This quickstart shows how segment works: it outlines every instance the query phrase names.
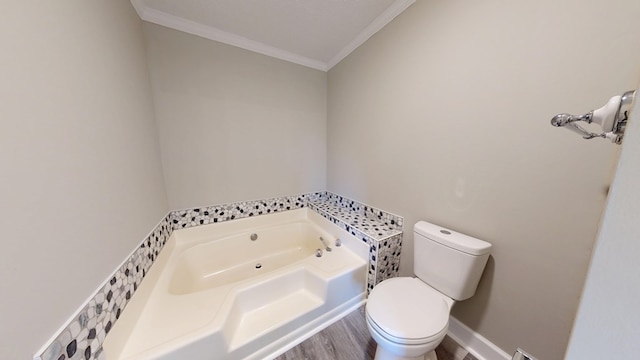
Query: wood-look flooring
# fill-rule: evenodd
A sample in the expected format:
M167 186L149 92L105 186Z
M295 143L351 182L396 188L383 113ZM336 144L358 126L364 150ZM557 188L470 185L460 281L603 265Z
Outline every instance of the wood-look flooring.
M342 319L304 341L300 344L279 356L274 360L373 360L375 355L376 345L375 341L371 338L367 328L364 313L364 305ZM435 350L439 360L462 360L457 356L451 355L453 354L441 345ZM463 360L473 360L476 358L466 353Z

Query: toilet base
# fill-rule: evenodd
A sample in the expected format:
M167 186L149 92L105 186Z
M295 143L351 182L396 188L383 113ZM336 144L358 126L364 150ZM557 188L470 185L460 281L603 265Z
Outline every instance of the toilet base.
M438 360L435 350L429 351L426 355L415 357L406 357L398 356L387 351L378 345L376 351L375 355L374 360Z

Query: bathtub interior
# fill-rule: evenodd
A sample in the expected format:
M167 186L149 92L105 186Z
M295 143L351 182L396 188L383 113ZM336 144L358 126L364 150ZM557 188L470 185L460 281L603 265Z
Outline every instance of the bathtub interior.
M320 238L326 239L328 243L335 243L335 238L319 227L308 221L295 220L274 226L255 227L247 231L228 236L213 236L184 250L178 260L169 285L169 291L174 294L186 294L209 289L250 278L263 273L277 269L315 254L316 250L320 249L325 250Z
M299 210L216 224L215 235L205 226L176 231L123 314L105 341L104 349L108 359L268 359L287 349L358 307L364 302L368 246L311 210ZM332 251L323 253L322 257L315 257L316 249L324 247L318 236L329 240ZM334 246L335 238L340 238L344 246ZM259 234L256 241L250 240L253 233ZM233 246L238 246L242 251L232 251ZM259 262L263 265L258 269L254 266Z

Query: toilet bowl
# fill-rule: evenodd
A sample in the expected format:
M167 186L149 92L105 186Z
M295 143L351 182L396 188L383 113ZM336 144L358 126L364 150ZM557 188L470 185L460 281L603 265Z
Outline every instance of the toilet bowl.
M425 355L434 351L447 334L449 314L453 301L421 281L415 278L392 278L384 281L374 288L369 296L365 310L367 326L372 337L378 345L375 360L420 360L425 359ZM431 354L431 359L436 359L435 354Z
M474 295L489 255L492 244L422 221L414 225L414 272L417 277L403 277L387 279L376 285L369 295L365 309L367 327L377 346L375 360L437 360L435 349L445 337L448 329L450 311L456 300L465 300Z

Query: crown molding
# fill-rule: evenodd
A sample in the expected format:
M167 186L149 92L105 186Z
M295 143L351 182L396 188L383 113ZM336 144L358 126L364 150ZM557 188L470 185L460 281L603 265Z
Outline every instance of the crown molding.
M212 27L203 25L199 23L172 15L149 7L144 2L144 0L130 0L139 16L142 20L174 29L198 36L230 45L265 55L301 65L326 72L328 69L326 63L312 59L255 41Z
M328 71L345 58L376 33L378 32L415 2L415 0L397 0L375 19L346 46L331 59L327 64Z
M154 9L146 5L144 0L131 0L132 5L142 20L174 29L258 53L318 70L326 72L342 60L416 1L414 0L397 0L372 22L345 47L328 62L313 59L256 41L212 27L208 26Z

